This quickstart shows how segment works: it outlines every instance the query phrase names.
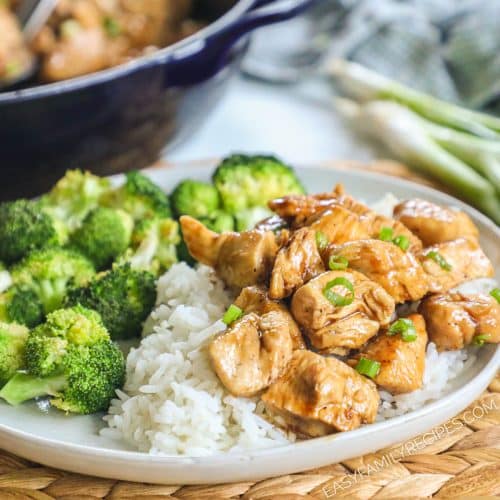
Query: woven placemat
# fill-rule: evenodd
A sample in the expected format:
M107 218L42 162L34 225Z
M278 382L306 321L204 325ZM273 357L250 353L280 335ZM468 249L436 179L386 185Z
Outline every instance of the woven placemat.
M44 467L0 450L0 499L48 499L81 500L97 498L120 499L143 498L147 500L170 498L183 499L228 499L232 498L255 499L323 499L339 497L365 499L442 497L455 499L461 497L492 497L500 495L500 375L496 376L485 393L464 411L446 423L408 441L362 457L298 474L289 475L257 482L249 482L221 485L191 486L165 486L134 483L84 476ZM395 162L377 162L367 165L349 162L332 162L336 167L363 168L431 184Z

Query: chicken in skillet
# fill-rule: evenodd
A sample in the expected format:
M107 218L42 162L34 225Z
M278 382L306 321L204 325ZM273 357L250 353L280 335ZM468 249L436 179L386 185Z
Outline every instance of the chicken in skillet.
M372 423L375 419L379 402L379 396L374 383L358 373L346 364L332 357L328 358L306 350L295 351L289 364L282 377L272 384L262 396L262 400L270 413L278 418L282 425L303 437L313 437L322 436L337 431L347 431L357 428L363 423Z
M461 349L472 343L479 345L486 343L500 343L500 304L491 295L477 294L467 295L459 293L449 293L442 295L434 295L427 298L420 304L419 311L425 318L430 339L440 351Z

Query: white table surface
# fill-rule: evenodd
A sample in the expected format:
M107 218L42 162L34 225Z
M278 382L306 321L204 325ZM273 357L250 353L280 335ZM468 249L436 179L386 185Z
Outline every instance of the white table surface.
M238 76L232 82L228 92L202 127L188 140L166 153L165 158L171 161L185 161L203 158L224 156L232 152L273 153L293 164L308 164L334 159L366 160L373 157L373 152L347 128L340 117L336 115L331 102L332 93L325 82L312 80L296 85L273 85Z

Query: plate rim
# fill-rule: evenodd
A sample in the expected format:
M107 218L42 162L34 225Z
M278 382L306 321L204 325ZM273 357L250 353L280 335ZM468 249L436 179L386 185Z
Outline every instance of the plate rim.
M446 409L452 401L467 394L471 386L481 385L484 389L495 375L500 365L500 344L496 348L492 346L486 347L492 351L491 358L479 372L462 386L451 393L416 410L383 421L365 425L354 430L268 448L234 452L224 452L202 457L166 455L152 455L146 452L106 448L93 445L77 444L37 435L26 431L13 428L6 424L0 423L0 437L6 435L32 444L86 456L99 457L105 459L118 459L133 463L139 462L157 465L203 465L207 463L214 465L221 465L229 459L236 462L243 463L280 452L295 451L305 451L309 447L322 446L333 440L348 443L354 432L358 438L373 432L385 432L392 427L405 422L409 424L438 410ZM319 164L297 165L298 170L322 170L331 174L336 173L341 175L346 173L359 179L377 180L381 178L387 183L417 190L423 194L428 193L442 199L449 205L461 208L487 228L500 240L500 228L490 219L476 209L452 196L431 187L383 173L370 171L354 170ZM212 162L204 167L201 163L191 164L187 163L169 164L150 167L142 170L148 174L159 175L164 171L171 172L181 167L191 169L212 169ZM116 174L108 178L118 182L125 174ZM465 398L462 410L472 402Z

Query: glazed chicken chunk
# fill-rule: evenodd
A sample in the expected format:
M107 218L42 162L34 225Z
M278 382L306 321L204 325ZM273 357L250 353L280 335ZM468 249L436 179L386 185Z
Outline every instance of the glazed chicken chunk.
M292 337L289 332L290 320L288 313L278 310L273 310L261 315L252 312L233 323L229 328L210 343L208 350L212 364L217 375L226 388L235 396L252 397L267 387L279 377L289 362L294 348Z
M383 229L391 229L393 233L393 237L404 237L408 239L409 243L408 251L413 252L417 252L421 250L423 245L419 238L415 235L401 222L377 213L348 195L343 194L343 191L337 187L338 201L340 204L354 213L358 216L361 222L367 229L370 238L378 239Z
M468 215L461 211L448 209L427 201L419 199L413 199L402 202L394 208L394 217L401 222L416 235L417 235L425 246L430 246L436 244L454 240L461 237L467 237L478 238L479 235L478 230Z
M245 314L254 313L261 315L265 314L271 311L280 311L288 320L289 333L292 339L293 349L302 349L306 347L300 330L297 324L290 313L288 309L282 302L270 299L265 287L254 286L244 288L233 304L243 310Z
M480 247L478 241L474 238L460 238L455 240L434 245L423 250L418 257L424 270L428 277L429 291L433 293L444 293L463 282L479 278L485 278L494 276L494 270L492 265L488 258Z
M492 296L481 294L466 295L459 293L450 293L443 295L435 295L426 299L420 304L419 311L425 318L430 339L440 351L461 349L470 344L476 339L479 343L500 343L500 305Z
M321 193L313 195L290 195L269 201L268 206L274 212L282 219L288 222L294 229L299 228L304 226L309 218L322 213L326 210L334 206L338 205L336 198L332 193Z
M322 259L319 253L316 237L316 232L308 228L303 228L294 232L288 241L279 251L275 260L271 276L269 294L272 299L282 299L291 295L294 291L312 278L325 271Z
M337 348L352 349L359 348L379 331L380 327L388 325L395 308L395 301L382 287L359 272L348 269L344 271L331 271L323 273L310 281L297 290L292 299L291 308L292 315L308 337L315 348L325 353L340 353Z
M320 232L325 236L329 243L341 244L350 241L369 238L370 233L357 215L345 208L340 206L332 206L323 212L313 215L305 221L305 225L316 232Z
M375 419L379 402L379 397L375 384L359 374L346 364L334 358L326 358L310 351L301 350L295 352L283 376L269 387L262 397L267 410L281 422L283 426L302 436L309 437L316 437L339 431L347 431L357 428L363 423L372 423Z
M389 335L389 331L383 331L362 349L356 356L353 365L361 358L379 362L380 369L377 375L373 379L378 386L392 394L399 394L411 392L422 387L425 367L426 348L428 339L425 322L422 316L418 314L413 314L404 319L412 321L417 337L415 341L405 341L400 333Z
M183 236L189 252L194 259L206 265L213 267L218 275L228 286L241 288L265 282L269 276L278 250L275 234L271 231L263 231L253 230L240 233L230 232L219 234L208 229L200 222L190 216L182 216L180 220Z
M347 260L349 267L364 274L370 279L383 287L394 299L398 303L419 300L428 292L427 276L418 260L410 252L406 252L396 245L392 243L380 240L360 240L348 242L342 245L331 245L325 253L325 260L327 264L331 258L336 259L342 258Z
M378 238L383 227L393 229L394 236L405 236L409 242L409 250L414 253L422 249L422 242L400 221L378 214L363 204L346 194L342 186L338 185L331 193L325 193L317 195L299 195L287 196L270 202L269 207L282 218L288 221L292 228L299 228L311 224L311 221L321 219L322 214L326 214L330 211L341 208L351 213L350 224L343 224L343 230L346 235L354 216L356 221L352 234L345 238L344 241L367 238ZM343 243L340 239L331 239L331 242Z
M368 238L369 234L365 226L360 222L359 217L343 207L333 206L324 211L314 214L305 221L305 227L294 232L289 240L280 250L276 259L271 277L270 290L271 297L281 299L291 295L299 287L325 270L320 255L321 247L317 237L325 238L324 244L333 243L342 243L353 240Z

